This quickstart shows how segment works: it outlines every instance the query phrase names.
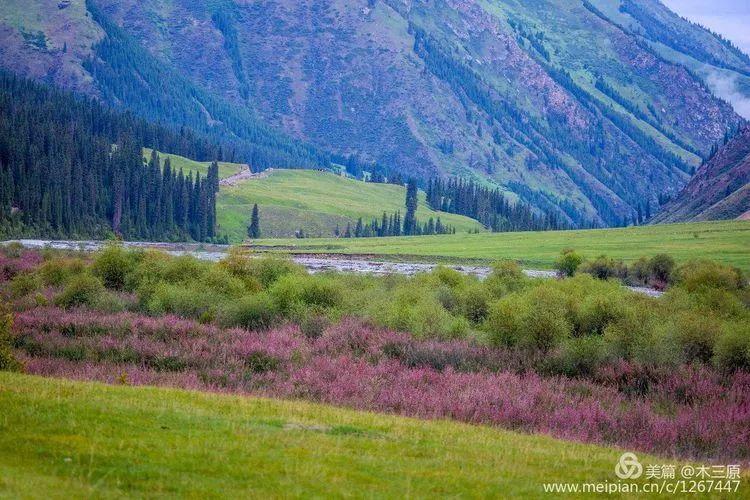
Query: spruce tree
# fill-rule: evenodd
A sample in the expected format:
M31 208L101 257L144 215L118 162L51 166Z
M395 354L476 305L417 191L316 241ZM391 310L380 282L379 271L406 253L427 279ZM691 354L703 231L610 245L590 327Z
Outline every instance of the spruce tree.
M416 212L418 204L418 192L416 180L412 178L408 181L406 196L406 213L403 225L403 233L406 235L411 235L416 233L416 228L417 224L416 219Z
M259 216L259 212L258 205L254 204L252 211L250 224L248 228L248 236L253 239L257 239L261 236Z

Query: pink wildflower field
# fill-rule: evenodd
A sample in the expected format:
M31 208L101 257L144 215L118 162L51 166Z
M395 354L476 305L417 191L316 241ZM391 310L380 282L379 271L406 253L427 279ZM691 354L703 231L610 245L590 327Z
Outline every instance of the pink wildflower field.
M182 388L308 400L359 409L433 419L445 418L527 432L544 433L564 439L615 445L664 455L708 459L747 459L750 454L750 374L742 371L729 375L699 366L661 372L646 371L626 362L608 365L584 380L555 376L546 377L526 369L515 353L479 346L467 341L418 341L409 335L372 327L358 320L346 319L328 328L320 338L308 338L293 324L263 331L221 328L171 316L149 317L129 312L113 313L41 307L17 313L11 339L27 372L40 375L132 385L162 385Z

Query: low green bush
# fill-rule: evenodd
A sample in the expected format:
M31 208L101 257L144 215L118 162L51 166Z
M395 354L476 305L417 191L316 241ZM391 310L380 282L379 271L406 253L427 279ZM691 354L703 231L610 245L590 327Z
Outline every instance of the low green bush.
M549 372L573 377L578 376L588 376L594 373L596 369L610 357L606 342L602 336L588 336L584 337L567 339L552 353L546 367Z
M592 261L585 261L580 267L580 272L588 274L600 280L619 279L623 280L627 278L628 272L627 268L623 262L615 260L603 255Z
M315 339L322 337L325 332L330 326L332 322L324 315L319 313L311 312L303 317L299 323L300 331L306 338Z
M677 270L676 281L678 285L690 292L694 292L707 289L718 289L732 292L746 288L747 284L742 272L736 268L728 266L712 261L701 260L687 263Z
M303 268L287 259L282 259L274 257L254 257L240 250L231 250L227 257L220 262L218 266L225 269L234 276L244 281L250 291L255 291L269 287L281 278L288 275L301 275L305 273Z
M39 290L42 286L42 281L39 275L35 273L22 273L15 276L10 283L10 287L11 295L15 298L21 298Z
M454 269L443 266L437 266L428 276L433 279L438 283L453 288L458 288L464 286L468 277Z
M13 322L12 314L0 312L0 371L22 371L23 367L13 354L10 334Z
M675 317L673 322L674 336L682 353L682 360L689 363L695 361L707 363L712 359L716 342L721 333L722 322L710 314L702 314L691 311L683 311Z
M726 325L723 331L717 340L714 350L715 354L713 360L714 364L720 369L727 371L743 370L750 371L750 323L746 323L740 324L732 324Z
M116 313L128 310L129 304L115 293L108 290L105 290L94 303L93 306L98 310L109 313Z
M578 335L601 335L609 325L623 319L629 312L627 304L627 298L621 290L615 289L587 295L580 303L577 309L575 321L576 331Z
M85 262L81 259L77 258L69 258L63 257L46 261L42 264L38 271L44 285L51 286L60 286L65 284L71 277L79 275L85 272L87 267Z
M522 318L527 315L526 310L529 307L527 299L519 294L513 294L490 304L487 317L482 328L486 334L486 339L492 345L497 346L512 347L519 344L521 328L522 328Z
M457 310L459 306L459 298L457 292L453 289L445 285L440 285L434 293L435 297L439 303L443 306L443 308L450 312L453 312Z
M111 244L95 254L92 269L93 274L101 279L105 287L112 289L120 290L124 289L128 275L134 271L137 265L139 255L135 252L125 250L121 245L115 244Z
M325 308L335 307L343 301L343 291L339 284L332 278L321 276L287 274L275 282L268 291L281 312L290 312L296 305L313 306L319 306Z
M675 268L675 261L671 256L664 254L657 254L649 260L648 268L649 272L649 278L653 281L664 284L666 285L672 281L673 275Z
M245 296L238 300L230 302L224 305L219 315L219 319L223 326L236 327L244 328L249 330L264 329L272 326L276 320L279 314L275 303L265 292L253 295Z
M249 354L245 360L245 364L249 372L253 374L261 374L274 371L278 369L281 363L280 360L262 351L256 351Z
M167 260L161 271L160 278L162 281L173 284L184 283L193 283L204 278L209 274L216 271L216 266L209 262L200 260L194 257L188 255L184 255Z
M682 358L681 351L673 330L669 326L665 320L661 319L652 323L648 329L644 329L637 335L633 335L632 344L632 353L630 359L643 366L656 368L675 367L679 364Z
M562 340L571 336L573 328L569 320L565 304L567 299L562 292L551 287L540 286L529 292L530 307L526 310L526 314L522 319L519 346L527 348L534 348L547 351L553 348Z
M177 284L159 283L148 296L146 303L147 312L154 315L163 314L172 314L184 317L198 319L203 317L209 321L213 319L213 313L225 300L221 295L202 289L192 288Z
M469 333L470 327L466 319L455 317L449 313L433 295L424 292L422 288L410 282L399 287L387 296L383 296L369 306L370 316L376 324L395 330L409 332L420 338L449 339L462 338Z
M483 327L490 341L495 345L516 346L527 349L538 349L545 352L555 347L563 340L571 336L574 327L569 320L569 312L566 306L568 302L562 291L548 284L542 284L522 294L514 294L502 299L490 306L489 313Z
M634 286L646 286L649 284L651 273L650 258L642 257L628 267L628 271L627 284Z
M487 288L480 284L476 284L467 288L459 294L460 307L460 311L464 318L474 324L478 324L484 321L488 313L491 296Z
M6 257L15 259L20 258L24 248L22 244L18 242L11 242L6 244L0 245L0 249Z
M225 296L229 298L237 298L249 292L243 280L234 276L227 271L219 267L217 267L212 270L202 275L195 283L191 283L191 286Z
M493 264L491 273L485 280L484 285L493 297L499 298L511 293L522 290L528 285L530 281L524 274L521 268L516 262L510 261L502 261L497 263Z
M581 256L572 249L565 249L558 258L555 263L555 268L561 276L568 277L574 276L584 260Z
M62 291L55 298L55 304L66 309L83 306L93 306L99 301L105 292L105 288L100 280L94 276L87 273L72 276Z
M126 276L125 285L125 289L136 291L141 295L146 290L153 289L155 285L162 281L168 262L173 258L166 254L151 250L147 250L141 254L138 260L138 265Z

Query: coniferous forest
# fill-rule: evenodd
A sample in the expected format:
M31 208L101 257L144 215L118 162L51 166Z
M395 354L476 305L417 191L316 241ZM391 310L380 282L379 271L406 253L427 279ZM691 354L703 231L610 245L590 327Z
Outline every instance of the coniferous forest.
M92 100L85 99L0 72L0 236L4 238L28 235L47 237L88 238L116 235L133 240L151 239L208 241L215 239L215 203L218 186L218 167L214 163L205 178L174 171L168 161L162 163L156 154L145 165L141 149L146 146L198 158L216 155L220 148L186 129L175 131L105 108Z
M460 179L452 179L444 180L436 178L430 180L427 187L427 203L435 210L462 215L475 219L494 232L550 230L569 229L570 225L557 216L556 212L541 214L535 213L533 209L524 203L512 203L497 189L492 189L478 185L472 181L467 181Z

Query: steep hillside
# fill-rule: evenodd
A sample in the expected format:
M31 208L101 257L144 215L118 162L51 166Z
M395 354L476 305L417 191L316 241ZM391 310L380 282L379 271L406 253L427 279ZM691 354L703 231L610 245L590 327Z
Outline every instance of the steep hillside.
M711 96L698 65L744 77L750 73L747 57L715 36L675 16L656 0L533 0L442 0L431 2L392 0L285 0L196 2L187 0L89 0L89 14L80 0L60 10L56 2L11 0L0 5L0 62L8 68L97 95L155 118L160 103L169 110L167 119L224 132L255 143L249 163L274 167L273 149L281 148L283 161L299 157L305 164L326 162L325 155L264 128L256 117L326 151L352 156L424 178L436 173L485 178L541 208L560 210L575 222L622 223L648 202L655 206L660 194L679 191L707 149L740 121L729 105Z
M305 167L328 166L328 155L272 129L258 119L251 108L234 106L223 98L197 85L162 58L154 57L138 39L121 30L89 0L62 2L47 0L10 0L0 4L0 65L21 74L97 97L110 104L127 108L147 119L179 127L186 126L225 143L224 158L228 160L240 159L252 163L257 169L272 166Z
M667 204L662 212L655 217L655 222L676 222L733 219L740 217L750 209L750 127L746 127L725 145L705 164L699 169L694 177L674 201Z
M332 237L337 224L343 234L348 223L353 228L360 216L366 224L373 219L380 220L384 211L389 215L397 211L405 212L405 201L406 189L402 186L367 183L324 172L297 170L271 170L258 178L231 185L222 185L217 201L217 218L220 233L229 235L231 242L240 242L245 239L253 205L257 203L260 209L261 230L263 237L293 237L301 228L307 236ZM420 224L439 217L442 223L454 227L458 233L483 230L478 222L463 216L433 211L426 205L424 193L420 193L420 202L416 215Z

